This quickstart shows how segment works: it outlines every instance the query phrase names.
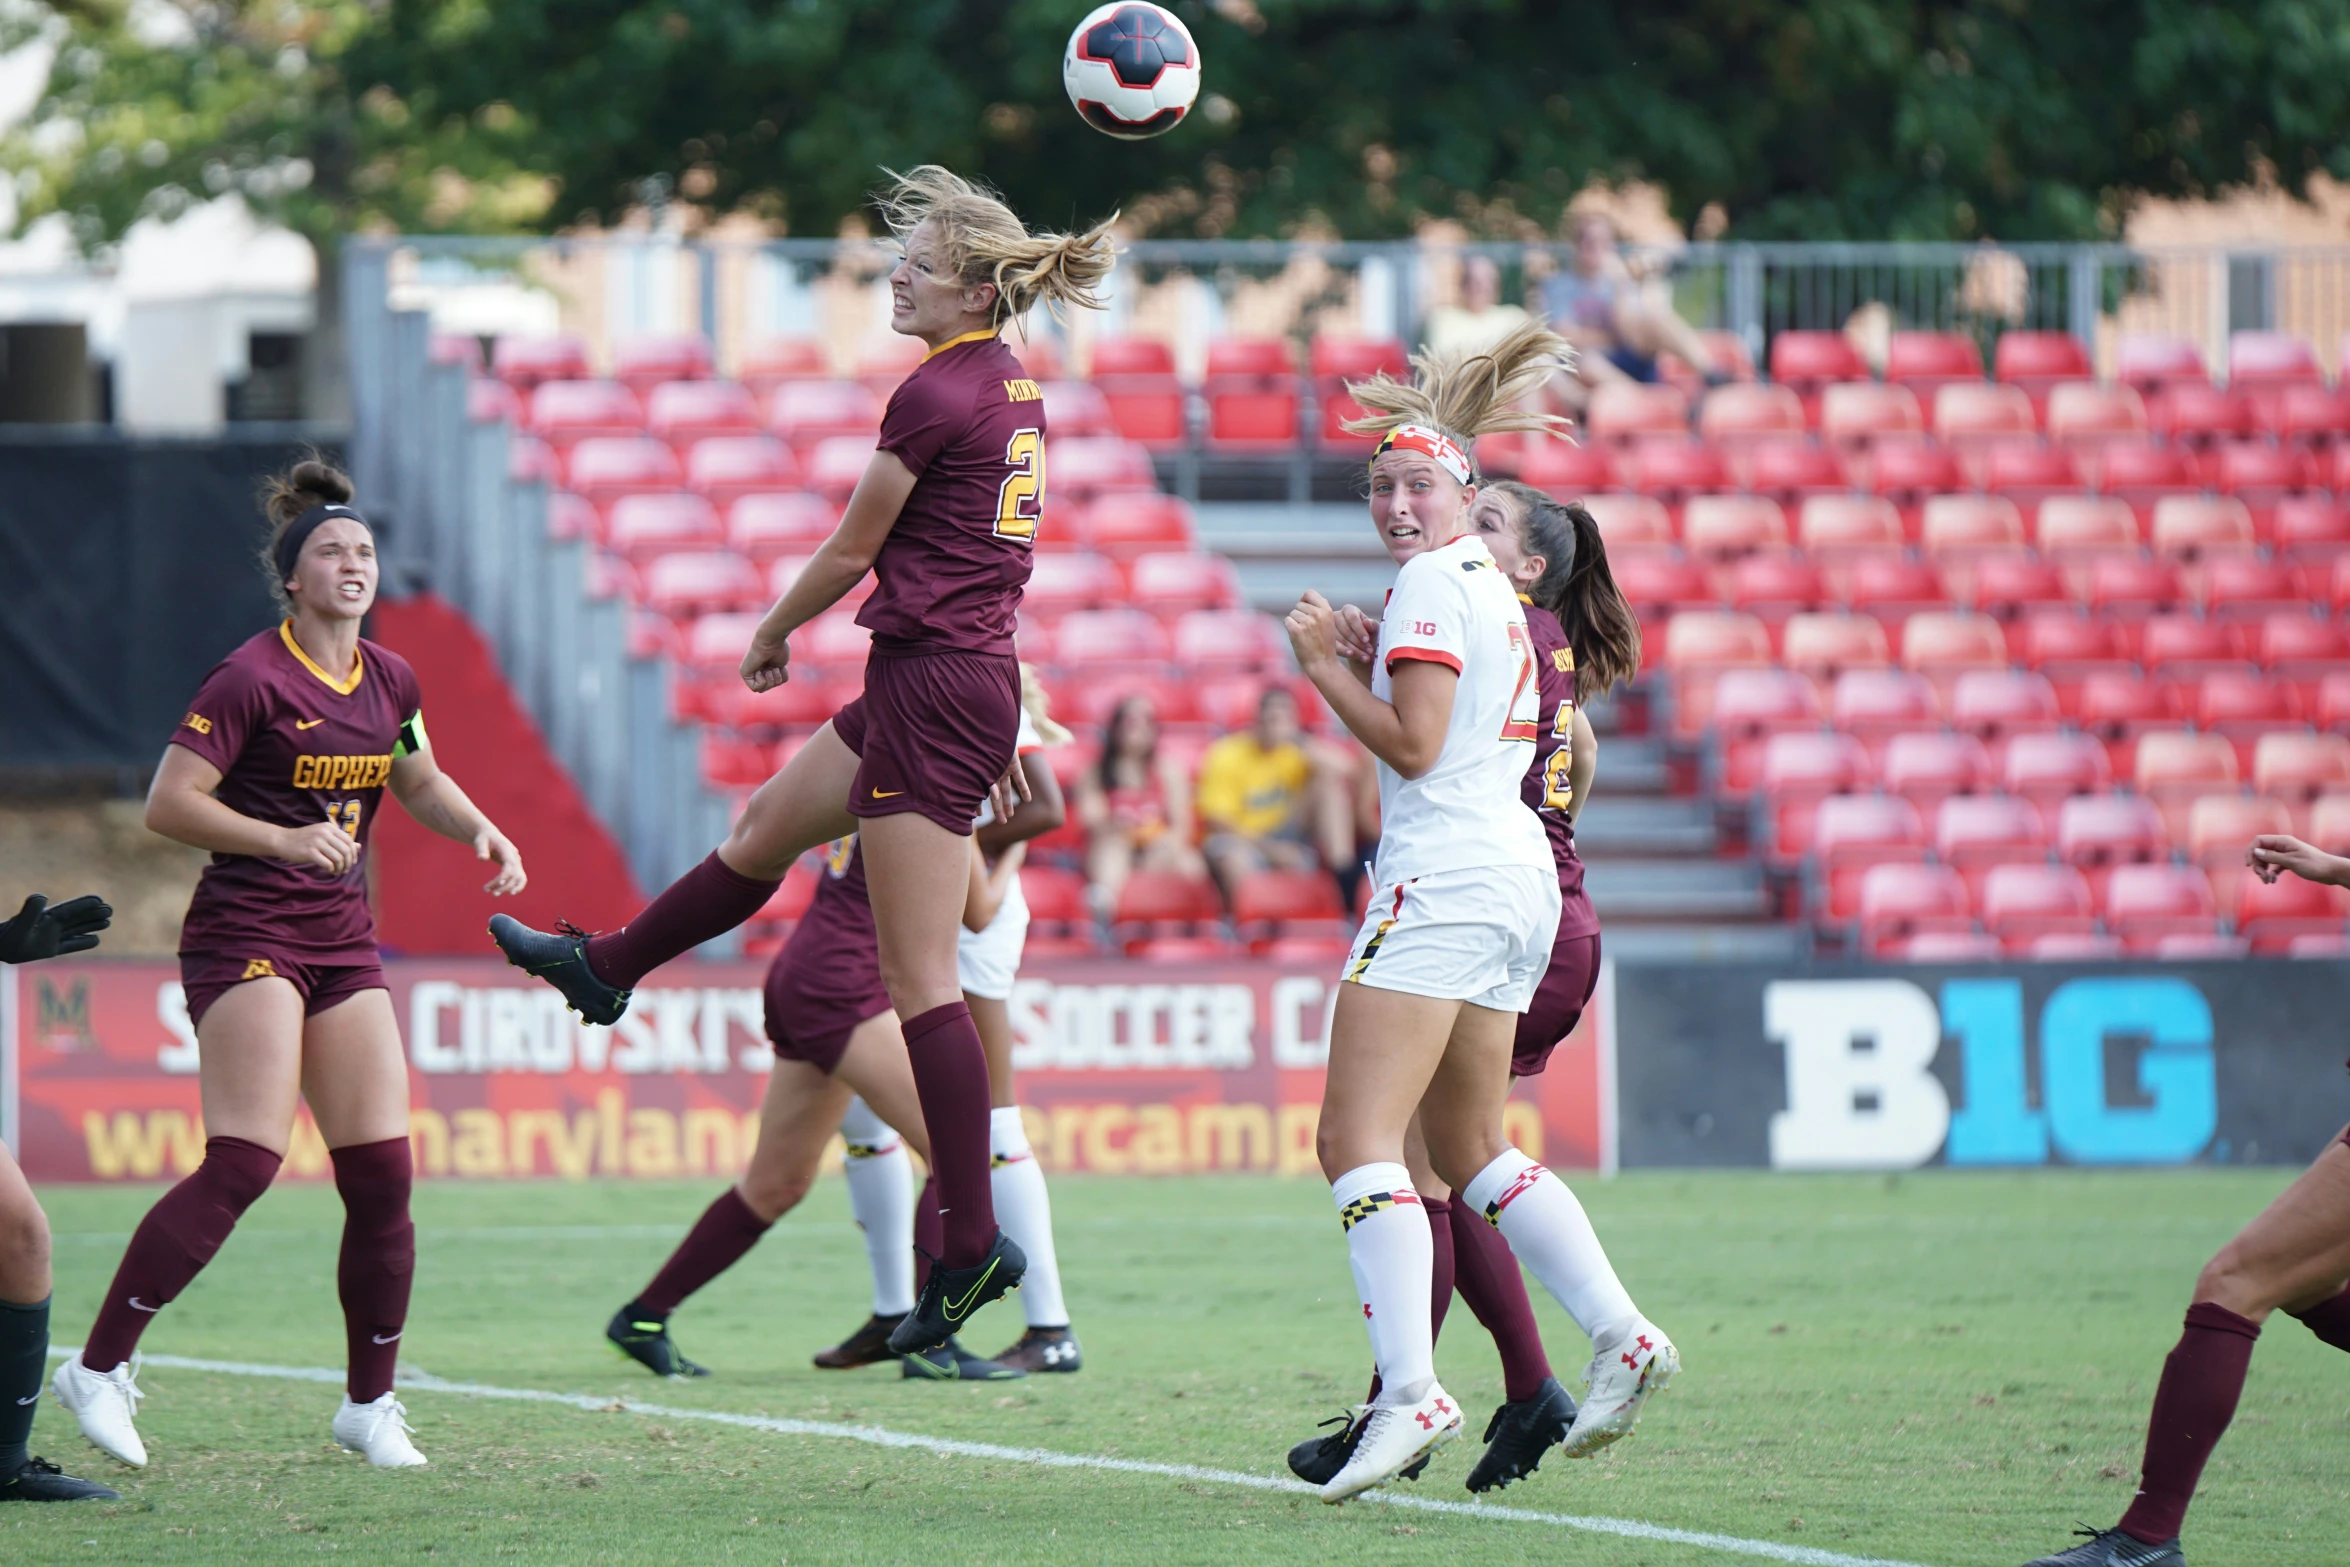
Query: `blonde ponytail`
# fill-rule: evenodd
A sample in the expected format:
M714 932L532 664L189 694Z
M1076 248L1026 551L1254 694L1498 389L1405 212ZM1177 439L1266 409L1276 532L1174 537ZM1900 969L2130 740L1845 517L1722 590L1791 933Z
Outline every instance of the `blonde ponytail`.
M1349 432L1380 435L1407 423L1432 426L1467 448L1478 435L1508 431L1560 433L1567 421L1558 416L1513 406L1535 393L1550 377L1571 367L1574 350L1538 319L1516 326L1491 347L1478 353L1413 354L1413 381L1398 381L1382 372L1367 381L1347 384L1348 393L1368 413L1344 423Z
M993 318L999 323L1019 317L1040 303L1056 311L1067 306L1101 310L1105 303L1098 290L1116 264L1109 231L1116 214L1080 234L1032 234L996 192L936 165L922 165L904 173L884 169L890 184L874 198L885 224L902 244L921 223L933 223L948 266L965 286L991 284L997 292Z

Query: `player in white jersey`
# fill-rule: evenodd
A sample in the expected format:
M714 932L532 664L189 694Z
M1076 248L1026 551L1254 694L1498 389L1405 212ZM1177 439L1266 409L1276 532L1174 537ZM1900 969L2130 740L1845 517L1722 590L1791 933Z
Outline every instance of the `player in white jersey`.
M1481 432L1547 427L1546 418L1511 408L1564 363L1566 344L1531 322L1480 355L1419 362L1417 386L1381 378L1349 389L1373 415L1352 427L1386 432L1371 462L1370 514L1400 571L1378 628L1373 659L1360 660L1366 622L1308 592L1286 622L1301 668L1377 762L1383 812L1371 905L1346 964L1333 1018L1317 1149L1340 1216L1382 1386L1359 1417L1352 1454L1321 1494L1338 1503L1414 1467L1460 1429L1461 1413L1434 1376L1431 1318L1432 1234L1406 1156L1416 1126L1433 1175L1463 1191L1570 1311L1597 1291L1624 1296L1579 1205L1558 1179L1506 1143L1500 1121L1516 1027L1548 962L1561 905L1547 834L1519 795L1541 720L1533 647L1515 592L1477 535L1470 513L1476 486L1469 444ZM1671 1346L1625 1300L1608 1312L1602 1358L1619 1353L1633 1369L1641 1399L1677 1367Z

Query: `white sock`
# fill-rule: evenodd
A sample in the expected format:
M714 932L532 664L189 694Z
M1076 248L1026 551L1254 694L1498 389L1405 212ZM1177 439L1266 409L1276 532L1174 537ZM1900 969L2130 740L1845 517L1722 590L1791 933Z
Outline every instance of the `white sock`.
M1555 1175L1514 1147L1494 1159L1459 1194L1502 1231L1512 1250L1602 1351L1632 1331L1642 1319L1618 1278L1579 1201Z
M1406 1168L1398 1163L1373 1163L1348 1171L1333 1184L1332 1192L1346 1235L1350 1260L1382 1386L1378 1403L1393 1405L1416 1403L1434 1377L1431 1314L1433 1247L1428 1218Z
M853 1216L864 1236L873 1283L873 1310L876 1315L893 1316L910 1312L915 1304L912 1249L915 1190L910 1157L900 1137L860 1098L853 1098L840 1126L846 1147L845 1170Z
M1028 1326L1035 1328L1064 1328L1070 1323L1057 1266L1050 1201L1044 1177L1026 1135L1020 1108L1013 1106L991 1110L991 1192L998 1222L1008 1237L1024 1252L1028 1265L1019 1293Z

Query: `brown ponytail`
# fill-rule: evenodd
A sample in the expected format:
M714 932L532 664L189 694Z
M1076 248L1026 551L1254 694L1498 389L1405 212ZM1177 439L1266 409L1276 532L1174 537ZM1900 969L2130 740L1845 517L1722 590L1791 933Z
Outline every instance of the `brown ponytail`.
M280 546L290 528L311 509L322 505L349 505L355 492L351 479L314 450L285 471L268 477L261 487L261 505L271 527L259 555L261 569L280 611L289 615L292 611L284 586L287 573L280 569Z
M1564 629L1575 660L1579 703L1629 681L1638 673L1642 649L1639 625L1613 577L1597 522L1580 502L1561 502L1542 491L1517 480L1489 481L1485 488L1509 496L1519 511L1523 549L1546 560L1545 570L1527 594L1537 605L1554 613Z

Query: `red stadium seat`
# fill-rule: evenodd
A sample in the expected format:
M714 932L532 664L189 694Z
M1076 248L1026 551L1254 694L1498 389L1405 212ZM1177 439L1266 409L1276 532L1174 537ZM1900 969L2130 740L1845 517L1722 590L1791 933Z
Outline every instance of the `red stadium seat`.
M740 661L763 616L750 612L718 612L701 616L685 628L676 656L681 669L694 678L737 678Z
M1925 931L1889 943L1880 955L1894 961L1919 964L1946 964L1996 961L2001 955L2001 946L1995 938L1983 933L1960 931Z
M2222 553L2207 560L2192 575L2192 584L2206 615L2216 620L2241 622L2281 617L2320 626L2306 612L2311 597L2304 573L2291 563L2244 554Z
M1682 440L1650 440L1633 445L1620 462L1620 471L1629 485L1637 491L1660 498L1677 510L1689 496L1731 489L1731 481L1719 451Z
M1879 622L1891 637L1900 637L1910 615L1946 610L1950 602L1939 573L1926 563L1888 556L1875 556L1858 559L1837 573L1838 596L1853 611L1867 614Z
M2173 384L2149 397L2149 423L2152 433L2176 449L2191 450L2239 439L2252 434L2252 413L2246 400L2231 392L2200 382Z
M2045 732L2020 734L2007 745L2001 764L2001 784L2006 792L2032 801L2047 812L2069 796L2104 793L2111 785L2111 767L2105 747L2093 735Z
M1771 340L1769 358L1771 380L1795 389L1810 410L1820 407L1821 390L1831 383L1869 381L1872 377L1868 366L1850 342L1840 332L1791 330L1778 332Z
M2117 625L2081 615L2070 609L2055 610L2042 608L2020 616L2011 627L2010 644L2019 661L2027 667L2048 675L2062 696L2064 684L2094 670L2135 673Z
M1611 566L1616 583L1637 614L1717 603L1707 572L1696 563L1642 550L1630 552L1611 546ZM1762 636L1767 659L1768 632Z
M2315 845L2333 853L2350 853L2350 795L2336 794L2323 796L2313 802L2310 810L2307 837Z
M1863 615L1832 613L1801 613L1788 618L1782 641L1781 662L1788 668L1823 679L1832 678L1845 671L1885 667L1891 662L1885 631L1876 619Z
M831 373L821 344L807 338L771 338L752 343L743 353L738 368L740 379L757 396L766 397L784 381L827 378Z
M640 436L624 437L589 437L573 448L565 464L568 486L604 511L624 496L661 493L679 488L684 477L676 456L665 443Z
M709 343L697 335L655 334L620 338L613 346L612 376L642 396L661 383L703 380L711 375L713 363Z
M2012 331L2001 334L1994 349L1994 379L2019 386L2042 408L2053 387L2065 381L2093 379L2095 371L2082 342L2067 332Z
M1985 376L1979 347L1972 337L1956 333L1921 331L1895 331L1890 337L1883 376L1886 382L1907 387L1923 399L1930 399L1941 386L1958 382L1981 382Z
M2037 426L2029 397L2018 388L1988 382L1948 384L1938 389L1933 402L1932 430L1939 441L1962 454L1994 442L2037 435Z
M1125 597L1125 584L1115 564L1100 555L1084 553L1036 554L1022 600L1022 615L1047 620L1076 611L1094 609L1121 602Z
M2205 460L2214 487L2247 507L2255 520L2272 513L2278 502L2288 495L2317 487L2317 465L2308 452L2295 448L2284 448L2253 444L2234 444L2216 448Z
M876 437L868 435L834 435L818 440L805 459L805 477L810 489L837 505L844 505L870 466L878 445Z
M2323 385L2324 373L2309 342L2297 334L2267 331L2237 331L2231 335L2229 350L2229 380L2231 388L2240 390L2254 386L2300 384Z
M1901 670L1858 668L1839 674L1830 691L1831 720L1838 729L1862 738L1882 740L1898 732L1936 728L1942 723L1939 703L1932 685L1917 675Z
M2278 800L2238 795L2214 795L2195 799L2188 813L2186 842L2188 858L2215 879L2215 887L2233 893L2233 877L2224 873L2243 866L2253 840L2261 835L2290 833L2294 825L2286 805ZM2234 912L2223 906L2221 913Z
M530 395L528 428L560 452L567 452L581 440L597 437L625 437L641 435L645 419L637 395L618 382L605 380L544 381Z
M735 737L712 730L704 733L700 749L700 770L704 781L714 788L729 791L747 791L759 788L774 772L774 746L769 742Z
M1767 665L1773 662L1768 631L1756 617L1736 612L1699 612L1676 615L1667 626L1663 652L1664 668L1674 671L1736 665Z
M2073 796L2059 806L2056 845L2058 858L2095 876L2116 865L2152 861L2167 854L2167 838L2159 812L2151 801L2136 795L2107 794Z
M878 433L883 411L881 399L868 388L853 380L794 379L779 384L768 398L767 424L803 455L825 439L842 436L866 436Z
M1118 433L1108 400L1099 388L1088 382L1065 380L1045 381L1040 387L1048 429L1060 436L1093 435L1110 435Z
M1801 438L1806 430L1802 401L1792 389L1782 385L1754 383L1729 383L1708 391L1697 415L1697 429L1703 439L1726 450L1735 450L1763 440L1790 435Z
M1253 951L1261 953L1278 937L1312 935L1344 942L1353 930L1333 879L1321 871L1262 871L1244 877L1233 890L1232 915L1238 933Z
M1942 801L1935 816L1934 845L1937 857L1961 872L1973 894L1981 895L1986 874L1996 865L2044 865L2048 856L2048 839L2041 811L2030 801L2000 794L1955 795Z
M665 554L652 558L642 567L643 603L649 609L677 620L711 612L745 611L766 606L765 586L759 572L749 561L727 549Z
M1209 446L1235 450L1283 449L1297 444L1300 433L1301 382L1296 373L1287 341L1279 338L1223 338L1210 343L1202 387L1208 414L1206 436Z
M1689 497L1683 513L1682 538L1690 553L1702 559L1723 560L1759 551L1783 551L1789 543L1785 514L1777 502L1760 496L1700 494Z
M1175 369L1170 346L1162 340L1139 338L1103 338L1094 343L1090 371L1094 379L1115 375L1174 375Z
M1883 954L1893 943L1921 934L1944 931L1963 932L1972 930L1967 887L1956 871L1943 865L1885 864L1869 867L1862 875L1859 891L1859 938L1864 951Z
M2116 551L2134 551L2141 544L2137 519L2126 503L2109 496L2059 496L2042 503L2034 530L2039 551L2057 561L2079 560Z
M1105 396L1119 434L1154 451L1174 450L1185 443L1189 429L1185 389L1176 375L1169 345L1155 339L1100 339L1093 347L1091 378Z
M2260 736L2253 749L2252 784L2258 792L2300 806L2327 792L2350 794L2350 739L2338 734L2277 732Z
M1115 560L1128 561L1150 552L1196 548L1196 530L1190 505L1179 498L1152 490L1126 490L1102 494L1087 510L1079 533L1086 544Z
M2016 501L2001 495L1944 494L1926 498L1921 513L1921 543L1926 552L1939 558L1993 551L2008 553L2024 547L2026 535L2022 516Z
M2096 451L2115 444L2143 444L2149 432L2149 416L2139 393L2128 386L2104 387L2087 381L2054 386L2046 403L2046 428L2050 441L2081 451Z
M1983 489L2011 500L2024 512L2033 513L2050 497L2080 493L2085 483L2075 454L2063 447L2037 445L2036 441L1999 441L1984 446L1979 460Z
M1983 877L1980 904L1984 923L2009 955L2024 955L2036 939L2052 935L2085 935L2094 932L2093 893L2086 878L2070 865L2019 862L1990 866Z
M1593 494L1582 497L1583 503L1599 527L1604 542L1611 552L1629 545L1670 545L1673 541L1671 518L1662 502L1651 496L1639 495Z
M2146 394L2177 384L2209 382L2209 374L2199 348L2189 339L2152 334L2122 334L2115 348L2115 379Z
M2238 669L2204 674L2196 684L2193 713L2199 728L2223 736L2236 744L2240 759L2248 767L2256 741L2264 735L2305 729L2298 690L2288 682L2269 680L2256 672Z
M2185 594L2177 568L2166 562L2143 560L2131 555L2103 555L2089 561L2086 574L2086 598L2093 612L2134 619L2147 617L2185 600Z
M2126 954L2118 937L2102 933L2058 933L2043 935L2028 942L2025 955L2035 961L2072 963L2120 959Z
M1382 371L1398 379L1409 378L1408 356L1402 342L1389 338L1340 338L1317 334L1309 346L1309 370L1320 411L1317 438L1323 445L1368 452L1377 437L1347 432L1345 422L1363 417L1367 412L1347 392L1347 383L1367 380Z
M436 331L429 334L427 342L428 362L437 366L451 366L462 369L470 377L483 376L487 367L481 338L472 334Z
M492 374L522 392L547 382L585 379L591 374L585 343L573 334L559 334L545 337L500 336L495 343L492 360Z
M2104 890L2104 918L2109 929L2123 940L2125 950L2134 953L2152 952L2163 937L2178 935L2204 936L2214 933L2215 905L2205 872L2195 867L2153 864L2115 866Z
M2237 628L2221 621L2206 621L2184 612L2162 612L2147 618L2139 637L2140 660L2157 679L2192 681L2216 670L2240 670L2246 667L2242 637Z
M1241 602L1239 579L1231 562L1222 556L1195 552L1165 552L1140 555L1130 566L1129 593L1133 603L1165 619L1195 610L1237 609Z
M2005 639L1998 622L1982 615L1958 612L1922 614L1911 617L1903 626L1901 664L1930 677L1953 675L1966 668L2003 668L2007 662Z
M1904 387L1879 385L1868 380L1828 385L1819 395L1821 438L1839 448L1858 449L1913 441L1924 433L1926 424L1918 396Z
M582 497L566 491L551 491L547 496L547 536L552 541L594 540L600 537L602 524L593 506Z
M2157 806L2173 841L2183 839L2187 816L2194 799L2206 794L2234 792L2238 788L2239 766L2235 748L2221 735L2157 730L2139 736L2133 766L2135 788Z
M839 516L833 507L812 493L801 491L781 493L754 493L741 496L727 511L727 540L730 546L765 568L781 555L806 555L832 533Z
M854 376L878 397L886 400L896 388L922 361L928 351L920 339L892 333L870 337L859 347Z
M1833 795L1820 800L1813 814L1813 850L1826 884L1825 916L1839 922L1851 919L1858 910L1860 882L1867 869L1883 864L1924 862L1928 850L1919 811L1906 800L1888 795Z
M1055 635L1055 662L1066 668L1082 668L1093 674L1118 673L1157 673L1173 652L1167 632L1153 616L1130 608L1073 612L1061 621ZM1037 557L1040 565L1049 557Z
M2291 446L2326 446L2350 440L2350 389L2330 389L2316 384L2293 384L2279 388L2273 403L2263 400L2255 404L2254 415L2280 443Z
M1772 859L1781 864L1792 864L1811 850L1818 803L1825 798L1867 786L1874 772L1867 752L1852 736L1832 733L1790 731L1772 735L1764 741L1757 787L1770 811Z
M1591 439L1617 446L1636 438L1662 436L1685 437L1689 429L1688 396L1672 386L1626 382L1608 382L1593 389L1585 415L1585 425Z
M1537 439L1521 448L1515 471L1522 481L1563 500L1581 499L1614 487L1617 481L1614 459L1607 448L1597 445L1573 445L1561 440Z
M1972 669L1958 674L1951 687L1949 707L1952 725L1994 746L2021 734L2057 729L2061 718L2056 691L2050 681L2042 674L2004 669Z
M2093 671L2082 675L2074 701L2073 716L2082 728L2105 742L2118 776L2134 767L2135 742L2143 734L2177 724L2178 714L2169 690L2132 670L2124 672Z
M2339 732L2350 732L2350 672L2337 672L2321 676L2311 703L2312 719L2319 728Z
M2070 596L2061 570L2055 562L2024 554L1992 554L1955 563L1944 576L1958 598L1977 611L2007 619L2037 608L2068 603ZM2026 663L2039 667L2028 638L2019 649ZM2024 624L2036 624L2041 618L2076 620L2069 612L2060 617L2030 616Z
M2320 495L2280 496L2270 517L2270 542L2279 553L2293 559L2314 563L2329 561L2350 552L2350 511Z
M1723 788L1730 793L1747 793L1759 779L1762 754L1761 739L1778 732L1819 729L1826 719L1818 688L1810 679L1794 671L1776 668L1735 668L1723 671L1713 685L1711 731L1723 747Z
M2272 884L2263 883L2249 868L2213 870L2214 886L2233 888L2233 917L2238 933L2247 939L2255 953L2272 954L2290 952L2296 937L2341 937L2345 929L2343 907L2335 890L2285 873Z
M1062 498L1090 502L1111 493L1156 490L1157 476L1149 454L1140 444L1121 437L1074 437L1050 439L1047 451L1050 493Z
M817 668L853 674L861 672L870 653L871 634L855 620L852 612L836 609L818 616L800 631L795 650Z
M1759 440L1742 449L1733 449L1730 461L1747 490L1789 504L1811 497L1845 497L1851 486L1842 458L1834 448L1814 445L1807 438Z
M640 568L657 556L712 549L724 541L724 531L716 510L697 494L674 493L628 495L612 503L604 535L606 546Z
M695 441L683 451L685 484L714 505L724 507L746 495L798 490L800 481L799 468L788 447L774 437L760 434L715 435ZM724 383L696 383L710 387Z
M1982 743L1971 735L1922 731L1895 733L1886 742L1881 770L1884 788L1909 801L1922 812L1930 811L1951 796L1972 794L1990 785L1993 776L1990 758Z
M1900 518L1891 503L1878 496L1832 495L1813 494L1801 500L1797 531L1803 549L1810 557L1830 565L1867 555L1898 555L1906 544Z
M2121 444L2106 447L2097 458L2098 492L2126 503L2142 525L2150 520L2156 503L2167 496L2197 496L2201 489L2201 475L2188 452L2164 446Z
M1201 677L1218 674L1268 673L1288 667L1288 642L1277 618L1242 610L1202 610L1183 615L1174 627L1173 656L1188 674ZM1064 644L1063 663L1080 662L1069 657Z
M1768 621L1782 622L1793 613L1814 609L1827 598L1819 568L1802 558L1787 555L1748 555L1733 562L1727 574L1728 598L1734 608L1756 614Z
M520 424L524 415L524 406L520 395L508 383L486 378L475 378L467 384L467 418L474 423L487 424L503 421L512 424Z
M1936 445L1894 443L1878 446L1867 461L1867 489L1893 502L1902 515L1905 528L1914 535L1921 525L1923 501L1929 496L1964 489L1967 483L1954 454Z
M1204 877L1195 878L1167 872L1136 871L1122 885L1112 913L1113 936L1129 955L1142 956L1147 945L1183 938L1215 938L1223 911L1213 884ZM1167 959L1220 955L1224 950L1220 941L1214 949L1191 950L1162 947L1157 956Z

